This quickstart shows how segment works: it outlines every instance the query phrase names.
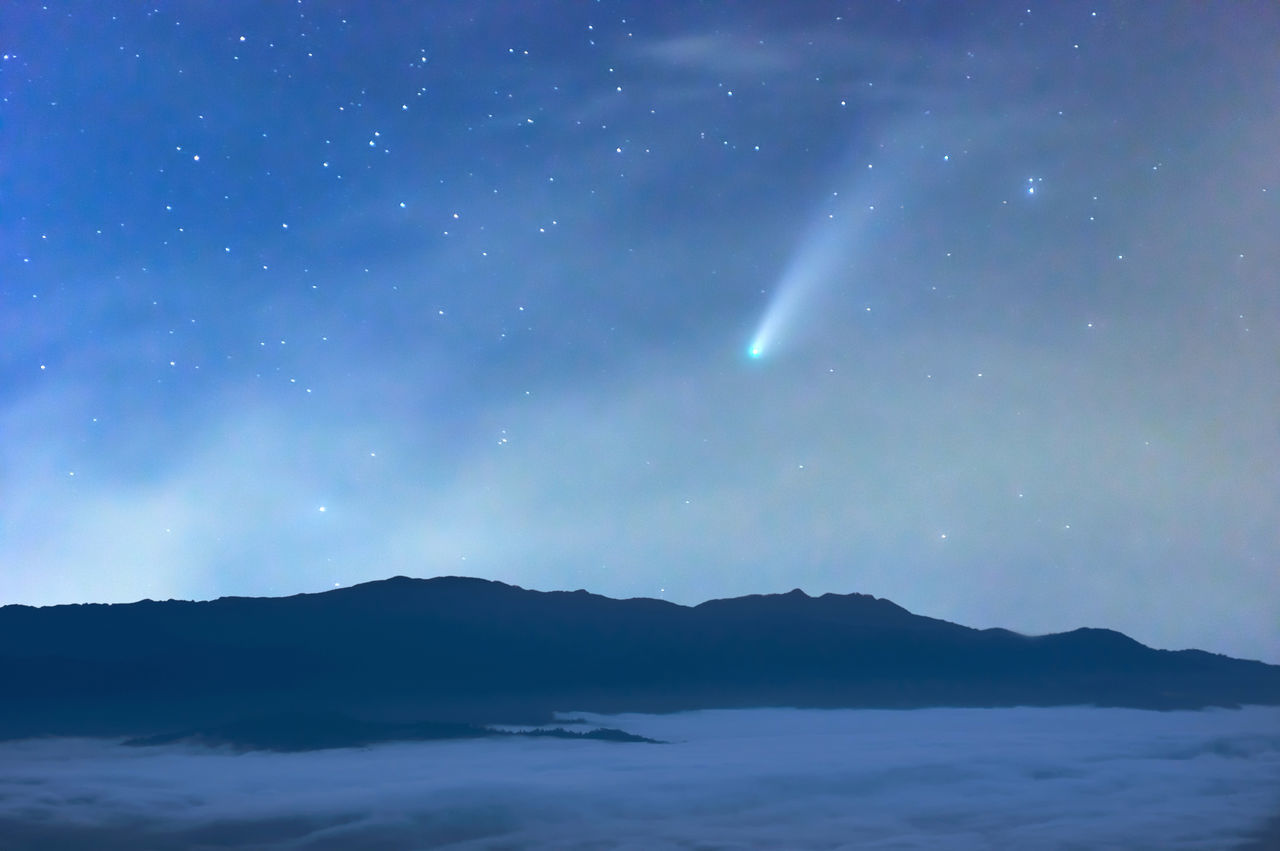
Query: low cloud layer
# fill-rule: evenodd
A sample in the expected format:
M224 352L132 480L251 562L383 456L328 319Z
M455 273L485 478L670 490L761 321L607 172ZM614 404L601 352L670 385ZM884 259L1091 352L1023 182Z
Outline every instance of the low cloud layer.
M97 740L36 740L0 744L0 834L24 848L462 848L993 848L1117 848L1214 849L1250 847L1280 812L1280 708L1168 713L1070 708L1058 709L867 711L752 710L590 718L670 742L664 745L526 740L414 743L297 754L239 754L176 748L132 748Z

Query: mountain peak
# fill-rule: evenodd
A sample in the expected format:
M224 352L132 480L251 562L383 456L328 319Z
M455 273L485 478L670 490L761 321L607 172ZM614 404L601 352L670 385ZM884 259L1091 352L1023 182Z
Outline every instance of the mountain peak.
M326 594L359 589L368 592L389 592L396 593L437 591L490 591L502 589L520 590L524 589L495 580L454 575L446 575L430 577L409 577L402 574L384 579L372 580L355 584L344 588L328 589L319 593Z

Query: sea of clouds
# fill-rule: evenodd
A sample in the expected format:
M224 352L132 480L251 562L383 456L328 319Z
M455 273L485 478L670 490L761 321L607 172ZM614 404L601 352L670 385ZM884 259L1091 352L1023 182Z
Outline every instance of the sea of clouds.
M188 746L136 748L105 740L53 739L0 742L0 848L191 849L209 848L372 849L430 848L733 849L761 848L952 849L1261 849L1280 838L1280 707L1162 713L1119 709L723 710L668 715L576 716L668 742L651 744L525 738L408 743L290 754L209 750Z

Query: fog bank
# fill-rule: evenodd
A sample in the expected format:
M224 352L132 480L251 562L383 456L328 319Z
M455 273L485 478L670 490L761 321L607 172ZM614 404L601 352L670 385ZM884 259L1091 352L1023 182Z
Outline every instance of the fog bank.
M181 747L129 748L110 741L56 739L0 742L0 846L4 848L484 848L763 848L984 849L994 847L1219 849L1246 846L1280 811L1280 709L1252 707L1240 711L1170 712L1098 709L760 710L587 717L589 722L667 741L666 745L530 739L429 742L290 754L236 753Z

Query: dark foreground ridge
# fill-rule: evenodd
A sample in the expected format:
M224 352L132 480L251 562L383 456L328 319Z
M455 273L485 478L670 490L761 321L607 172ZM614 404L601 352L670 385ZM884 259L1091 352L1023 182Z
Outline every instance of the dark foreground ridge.
M1280 703L1280 667L1187 649L1175 652L1150 649L1117 632L1092 628L1034 638L999 629L978 630L913 614L886 600L859 594L810 597L801 592L710 601L692 608L652 599L617 600L582 592L537 592L477 578L395 578L332 591L286 597L0 608L0 737L79 735L264 740L281 733L280 718L307 718L292 727L311 731L287 743L292 748L482 730L493 723L548 723L554 711L649 712L756 706L843 707L1003 706L1088 704L1158 709Z
M562 727L540 728L514 731L458 722L385 722L364 720L338 714L289 713L280 715L247 718L214 727L132 738L125 741L124 745L144 747L180 743L245 750L263 750L283 752L366 746L384 742L523 737L646 743L657 744L661 742L613 728L595 728L573 732Z

